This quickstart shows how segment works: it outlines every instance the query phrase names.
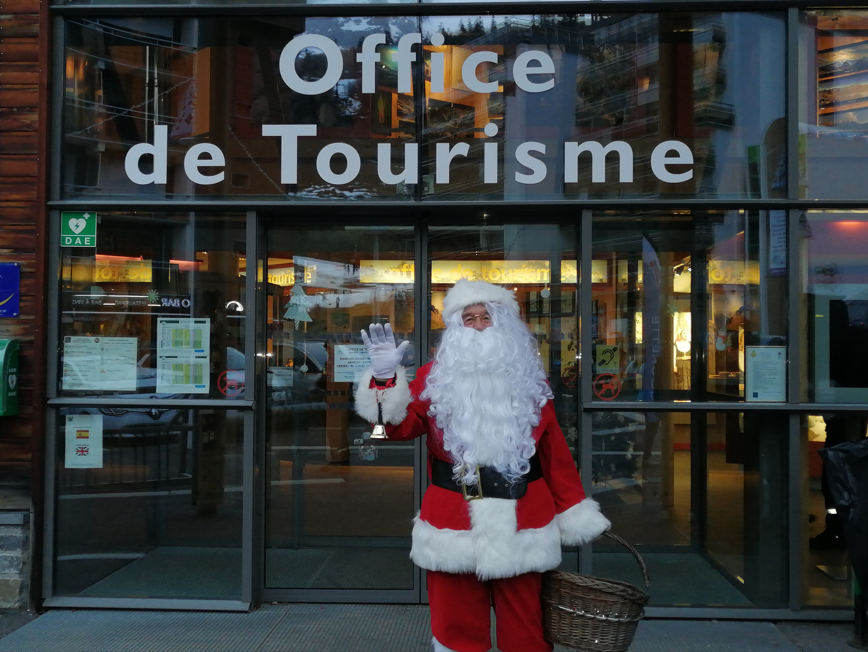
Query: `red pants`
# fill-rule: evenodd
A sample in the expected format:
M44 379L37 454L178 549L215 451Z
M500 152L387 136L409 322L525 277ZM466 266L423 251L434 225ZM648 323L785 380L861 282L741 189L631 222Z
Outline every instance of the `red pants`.
M491 648L490 625L490 611L492 604L495 609L497 645L502 652L551 652L554 646L544 639L541 600L541 573L527 573L511 578L480 581L474 574L455 574L429 570L427 576L433 638L443 645L457 652L486 652Z

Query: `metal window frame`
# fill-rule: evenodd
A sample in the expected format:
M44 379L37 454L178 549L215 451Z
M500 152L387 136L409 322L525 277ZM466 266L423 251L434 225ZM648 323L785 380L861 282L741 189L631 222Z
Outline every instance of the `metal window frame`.
M321 17L338 16L428 15L437 16L466 14L472 16L495 14L543 14L576 13L576 4L568 0L535 2L529 1L511 3L507 5L495 2L405 2L390 4L380 1L369 4L353 3L340 3L311 6L294 2L224 4L217 2L196 3L192 0L188 4L134 3L118 2L94 5L52 4L49 9L55 14L72 16L121 15L151 16L157 15L194 16L229 15L309 15ZM629 13L653 13L667 11L709 11L707 2L702 0L624 1L590 0L581 4L582 13L622 14ZM716 11L744 11L748 12L801 9L829 6L836 8L856 8L866 6L856 0L843 0L832 3L820 0L722 0L714 5Z

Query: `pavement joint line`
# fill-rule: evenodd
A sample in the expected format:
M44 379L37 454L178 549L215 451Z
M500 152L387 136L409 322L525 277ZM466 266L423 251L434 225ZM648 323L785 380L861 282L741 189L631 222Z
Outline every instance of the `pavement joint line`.
M260 649L267 644L274 635L276 631L287 615L287 610L284 610L271 626L268 631L262 638L257 645L257 649Z
M428 608L424 605L343 604L316 603L266 604L252 613L61 609L49 611L0 640L0 652L243 652L349 652L429 652L430 636ZM640 624L630 652L843 652L847 650L846 640L852 637L852 623L777 623L753 620L647 619ZM555 652L567 652L558 646Z

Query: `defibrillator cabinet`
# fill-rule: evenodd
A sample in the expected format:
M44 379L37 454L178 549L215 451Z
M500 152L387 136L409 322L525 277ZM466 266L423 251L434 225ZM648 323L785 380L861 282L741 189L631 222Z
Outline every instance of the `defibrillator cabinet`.
M15 339L0 340L0 416L11 416L19 414L19 406L18 395L19 391L18 380L19 341Z

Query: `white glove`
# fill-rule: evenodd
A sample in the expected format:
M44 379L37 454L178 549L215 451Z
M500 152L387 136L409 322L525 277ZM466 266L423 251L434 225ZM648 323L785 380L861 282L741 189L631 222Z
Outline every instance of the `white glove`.
M382 380L388 380L394 377L403 357L405 349L410 345L410 341L405 341L396 347L395 340L391 326L388 322L384 327L379 324L369 324L370 337L363 329L361 333L362 339L366 347L373 370L373 377Z

